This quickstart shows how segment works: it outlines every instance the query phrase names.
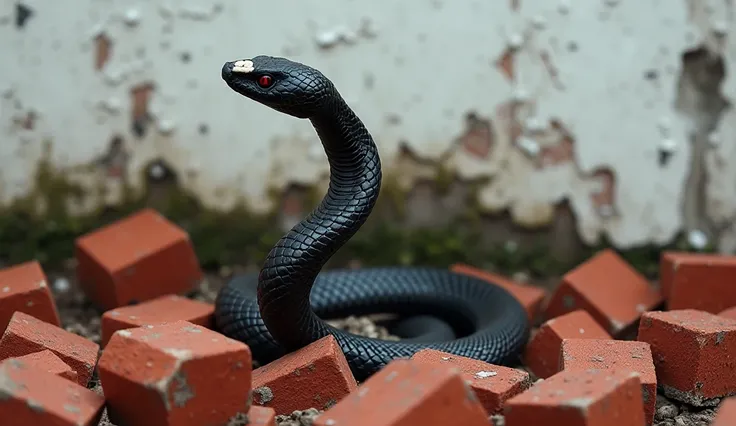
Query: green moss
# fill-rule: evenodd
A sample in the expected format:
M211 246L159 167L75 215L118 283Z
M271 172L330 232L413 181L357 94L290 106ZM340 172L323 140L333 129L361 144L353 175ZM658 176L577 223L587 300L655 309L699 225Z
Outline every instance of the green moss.
M441 163L436 167L435 183L435 188L440 195L445 195L450 189L453 183L456 182L456 176L453 170L450 170L445 164Z
M10 264L36 259L50 269L60 267L65 260L73 257L74 241L77 237L148 206L155 208L190 234L202 266L211 271L226 265L260 263L281 235L276 212L260 215L254 214L245 201L226 212L207 209L191 194L174 185L163 188L144 188L140 194L127 187L124 192L124 202L114 208L101 208L89 214L80 216L70 215L67 202L85 196L83 189L66 178L63 172L54 169L49 161L43 160L38 164L33 191L0 212L0 262ZM341 266L352 260L358 260L365 266L409 265L430 265L442 267L458 262L494 269L502 273L510 273L523 270L540 277L560 275L597 251L611 246L607 241L592 247L580 258L569 264L562 264L554 260L548 247L542 242L532 248L522 249L509 245L489 246L481 241L479 229L483 216L471 195L468 211L454 223L442 228L407 228L394 219L403 217L406 195L391 175L386 175L376 211L366 225L336 255L328 266ZM634 267L650 276L656 275L662 247L647 246L621 252ZM306 209L315 206L323 195L315 189L308 190L304 197ZM667 249L690 250L684 237L678 237ZM281 200L279 191L272 191L273 200ZM100 186L94 195L104 195L104 187Z

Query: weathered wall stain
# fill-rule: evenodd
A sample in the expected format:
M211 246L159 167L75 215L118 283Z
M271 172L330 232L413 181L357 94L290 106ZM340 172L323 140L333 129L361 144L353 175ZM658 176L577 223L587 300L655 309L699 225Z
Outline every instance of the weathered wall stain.
M94 64L95 70L102 70L109 59L111 54L112 43L108 36L104 33L99 33L95 38L95 53Z
M33 16L34 12L33 9L28 6L22 2L17 2L15 5L15 16L16 14L15 23L16 27L20 29L24 27L29 19Z
M211 209L229 210L245 204L256 213L279 209L284 228L302 216L327 183L327 162L311 126L251 103L226 88L218 75L223 61L254 54L286 55L319 68L331 77L374 135L407 225L441 226L475 217L494 242L507 239L519 242L553 238L570 252L605 239L622 248L669 242L683 230L727 250L736 250L736 152L731 103L736 90L730 67L736 59L729 41L733 20L729 1L576 2L543 1L398 3L382 0L368 8L338 2L272 2L261 7L293 9L291 17L266 25L257 6L246 8L236 0L129 3L80 0L74 11L59 3L17 3L0 9L0 46L10 65L0 70L0 162L0 201L7 206L32 191L33 171L44 154L43 143L50 140L54 148L48 161L84 190L71 204L80 213L123 202L150 182L174 180ZM41 63L55 63L53 76Z
M149 109L149 103L154 91L154 83L146 82L135 86L130 90L131 102L131 116L132 130L133 134L139 138L143 138L153 118Z
M466 115L466 131L460 136L458 141L466 151L480 158L485 158L489 156L493 147L493 132L492 124L490 120L480 118L475 113L471 112Z

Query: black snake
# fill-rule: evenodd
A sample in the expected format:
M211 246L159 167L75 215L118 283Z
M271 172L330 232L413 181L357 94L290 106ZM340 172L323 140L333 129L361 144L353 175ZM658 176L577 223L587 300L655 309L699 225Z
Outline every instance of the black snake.
M278 241L268 255L258 278L236 277L223 287L216 300L216 325L223 334L248 344L255 358L264 364L332 333L344 353L356 379L363 380L394 359L411 356L420 349L429 348L505 366L516 360L528 337L528 320L523 306L505 289L482 280L443 269L407 267L320 271L328 259L355 234L367 219L378 197L382 175L377 147L367 129L341 96L331 81L316 69L284 58L260 56L251 59L224 63L221 77L237 93L285 114L310 120L322 143L330 166L329 189L319 206ZM409 318L405 324L410 335L399 341L361 337L333 327L322 320L372 313L392 313ZM453 330L448 339L432 325L446 324Z

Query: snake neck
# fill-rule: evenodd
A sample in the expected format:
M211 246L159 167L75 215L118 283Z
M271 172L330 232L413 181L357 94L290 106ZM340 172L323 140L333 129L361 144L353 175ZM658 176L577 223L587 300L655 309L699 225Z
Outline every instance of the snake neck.
M260 311L265 325L275 340L288 350L295 350L313 342L316 336L323 337L329 334L329 327L315 315L309 302L310 292L315 279L324 265L338 249L344 245L363 225L372 211L379 194L382 174L377 148L366 127L340 96L336 93L335 100L316 116L310 119L322 143L329 162L330 178L328 191L317 208L279 240L267 257L259 277L258 300Z

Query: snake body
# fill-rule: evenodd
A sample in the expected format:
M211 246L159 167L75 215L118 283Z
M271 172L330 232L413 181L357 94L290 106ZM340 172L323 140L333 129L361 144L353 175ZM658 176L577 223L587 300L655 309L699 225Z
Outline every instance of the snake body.
M299 118L310 120L323 145L330 167L329 189L318 207L277 242L268 255L258 277L239 276L227 283L218 294L215 304L216 325L223 334L248 344L256 360L266 363L332 334L343 352L356 379L363 380L394 359L411 356L418 351L427 348L502 365L515 362L528 337L528 320L524 307L505 289L480 279L438 268L398 267L320 271L328 259L356 233L370 215L379 194L382 174L378 151L371 135L328 78L312 67L279 57L259 56L251 59L228 62L222 67L222 79L237 93L280 112ZM432 321L418 321L415 334L399 341L362 337L330 326L323 320L372 313L392 313L411 318L433 317L449 325L459 335L433 341L432 330L424 329Z

